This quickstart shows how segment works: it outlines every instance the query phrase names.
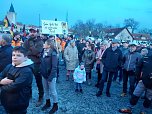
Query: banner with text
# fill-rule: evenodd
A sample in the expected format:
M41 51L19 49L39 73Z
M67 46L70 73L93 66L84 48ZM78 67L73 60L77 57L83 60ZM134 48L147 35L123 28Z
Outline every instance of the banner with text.
M68 27L67 22L59 21L44 20L42 20L42 33L45 34L53 34L51 35L60 34L68 34Z

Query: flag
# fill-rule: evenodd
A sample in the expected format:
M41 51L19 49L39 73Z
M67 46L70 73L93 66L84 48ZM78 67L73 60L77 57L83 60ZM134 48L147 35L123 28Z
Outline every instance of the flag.
M66 21L68 24L68 10L66 13Z
M23 31L22 29L23 35L23 36L27 36L26 35L25 25L23 25Z
M13 37L14 33L14 31L13 33L14 27L15 25L12 23L10 31L11 36Z
M4 26L6 27L10 26L10 24L6 15L4 21Z

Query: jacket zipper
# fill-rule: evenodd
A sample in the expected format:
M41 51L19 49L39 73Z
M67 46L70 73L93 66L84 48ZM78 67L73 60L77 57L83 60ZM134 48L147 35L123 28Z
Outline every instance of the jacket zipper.
M130 55L129 58L129 63L128 64L127 71L129 71L129 67L131 60L131 56L133 55Z

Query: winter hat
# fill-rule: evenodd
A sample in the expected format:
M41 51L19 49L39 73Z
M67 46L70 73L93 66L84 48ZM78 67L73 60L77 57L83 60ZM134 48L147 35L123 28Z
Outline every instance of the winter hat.
M85 64L83 63L85 62L82 62L81 61L80 66Z
M117 39L113 39L111 43L119 43L119 40Z

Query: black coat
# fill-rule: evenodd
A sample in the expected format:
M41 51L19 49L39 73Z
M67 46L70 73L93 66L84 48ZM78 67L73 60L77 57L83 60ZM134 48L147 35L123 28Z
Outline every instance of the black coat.
M120 49L118 48L114 51L113 52L112 47L110 47L106 49L102 57L102 62L104 66L104 70L111 72L116 72L121 65L122 59L122 53Z
M1 85L0 89L0 93L1 103L7 111L11 112L16 111L26 110L29 104L30 94L31 96L32 81L33 77L32 66L16 67L12 65L8 65L3 71L0 75L0 80L1 80L6 77L10 79L14 80L13 83L6 85Z
M58 65L57 52L54 50L50 50L47 55L47 56L41 58L41 64L40 68L41 70L41 74L44 78L50 80L48 81L52 81L52 79L57 77L57 63Z
M138 63L136 67L136 75L139 80L141 78L146 88L152 89L152 56L146 56L142 58Z
M4 71L3 70L7 65L12 63L12 51L13 47L10 45L5 45L7 46L2 46L0 49L0 72Z

